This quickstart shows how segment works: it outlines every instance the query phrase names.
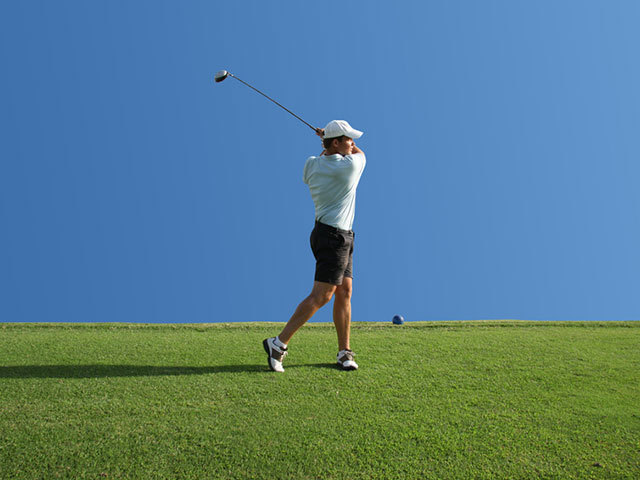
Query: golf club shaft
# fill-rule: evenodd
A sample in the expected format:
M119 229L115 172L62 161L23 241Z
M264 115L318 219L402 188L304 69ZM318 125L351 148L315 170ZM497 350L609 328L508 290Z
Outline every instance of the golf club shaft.
M259 90L242 80L236 76L230 73L227 74L232 77L254 90L273 102L274 103L295 117L311 128L314 132L318 130L291 111Z

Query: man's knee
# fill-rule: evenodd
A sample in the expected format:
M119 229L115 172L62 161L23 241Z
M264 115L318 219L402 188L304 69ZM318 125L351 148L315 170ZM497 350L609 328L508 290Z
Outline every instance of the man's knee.
M347 301L351 300L352 292L352 284L351 280L346 277L343 281L342 285L338 286L335 292L336 300Z
M321 307L329 303L333 295L333 292L323 292L321 293L317 293L313 295L313 302L317 305Z
M310 297L311 300L316 306L321 307L327 304L331 299L336 289L332 288L314 289L311 294Z

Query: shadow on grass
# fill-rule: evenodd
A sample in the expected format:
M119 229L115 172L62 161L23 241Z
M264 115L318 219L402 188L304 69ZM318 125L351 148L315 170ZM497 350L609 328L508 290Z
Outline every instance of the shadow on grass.
M170 366L120 365L35 365L13 366L0 366L0 378L95 378L120 377L169 376L196 375L245 372L266 373L272 373L266 365L231 365L202 367ZM288 365L286 369L303 367L320 368L336 368L335 364L320 363L316 364L308 364Z
M0 378L89 378L122 377L165 376L198 375L224 373L249 372L269 372L267 365L234 365L199 367L177 366L116 365L35 365L13 366L0 366Z
M294 364L286 365L285 363L285 370L287 369L304 368L324 368L337 370L338 369L336 364L334 363L316 363L312 364Z

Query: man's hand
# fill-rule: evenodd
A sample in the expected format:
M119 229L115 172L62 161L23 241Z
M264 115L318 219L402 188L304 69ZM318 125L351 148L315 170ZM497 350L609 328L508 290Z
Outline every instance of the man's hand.
M356 146L355 142L353 140L352 142L353 146L352 150L352 154L363 153L364 155L364 152Z
M315 131L318 136L322 139L323 139L324 134L324 130L319 128L318 127ZM324 148L324 144L322 141L323 145L323 150L320 156L324 155L326 152L326 150Z

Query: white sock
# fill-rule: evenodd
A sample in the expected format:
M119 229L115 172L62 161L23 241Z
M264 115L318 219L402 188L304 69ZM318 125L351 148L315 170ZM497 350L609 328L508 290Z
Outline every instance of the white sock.
M276 336L274 342L274 344L280 348L285 349L287 348L287 344L286 344L282 342L281 341L278 336Z

